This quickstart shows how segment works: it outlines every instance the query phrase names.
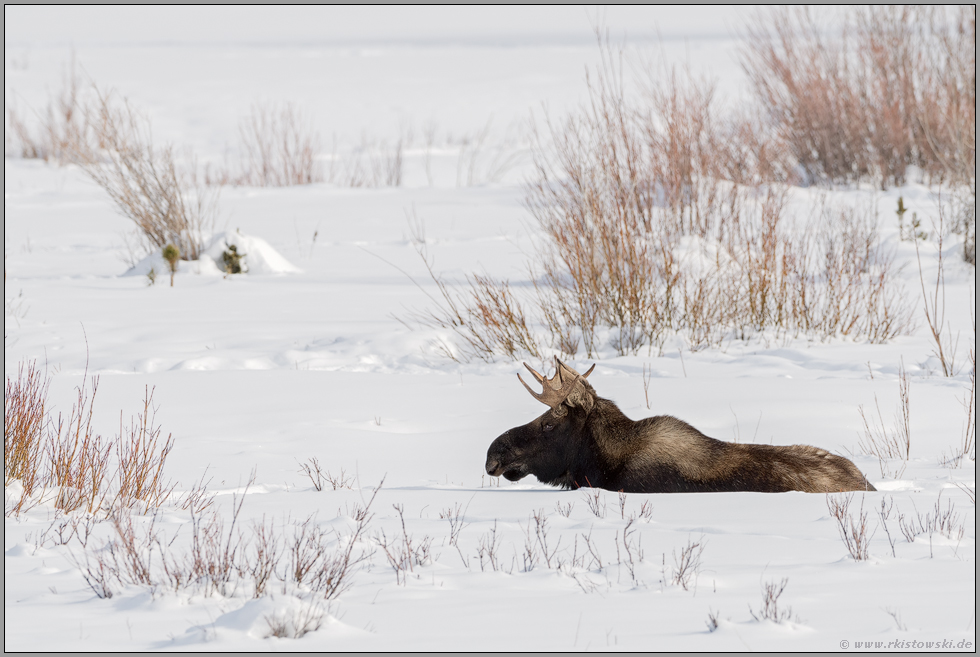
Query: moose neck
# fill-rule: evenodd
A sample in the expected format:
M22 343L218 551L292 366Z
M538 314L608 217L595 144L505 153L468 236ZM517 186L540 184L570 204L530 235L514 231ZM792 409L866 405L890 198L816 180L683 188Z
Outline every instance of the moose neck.
M583 487L607 487L616 473L617 467L613 464L619 462L628 442L627 437L634 422L624 415L615 403L609 400L596 397L595 404L589 412L582 426L580 433L571 440L567 457L568 468L546 483L572 489Z

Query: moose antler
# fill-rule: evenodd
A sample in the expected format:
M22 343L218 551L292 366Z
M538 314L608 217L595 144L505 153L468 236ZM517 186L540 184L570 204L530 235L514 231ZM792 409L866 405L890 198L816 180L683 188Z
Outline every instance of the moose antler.
M576 372L556 358L556 372L553 378L548 379L533 369L525 361L524 366L528 369L537 381L542 384L544 390L540 394L533 391L518 373L519 380L533 397L542 403L556 409L560 406L574 389L578 381L586 379L595 368L595 364L583 375ZM566 377L561 376L564 369L566 373ZM569 379L568 375L572 375Z

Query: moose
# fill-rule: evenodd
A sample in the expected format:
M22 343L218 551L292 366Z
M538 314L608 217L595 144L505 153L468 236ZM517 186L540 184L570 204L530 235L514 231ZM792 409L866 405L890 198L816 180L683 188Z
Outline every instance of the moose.
M701 492L775 492L798 491L817 493L876 490L850 460L808 445L779 446L723 442L706 436L691 425L667 414L633 422L612 401L599 397L587 379L595 368L595 363L583 376L555 357L556 373L550 380L524 364L544 390L539 395L517 374L520 381L532 396L550 409L527 424L508 430L493 441L487 452L486 473L517 481L532 473L541 482L569 489L588 487L636 493Z

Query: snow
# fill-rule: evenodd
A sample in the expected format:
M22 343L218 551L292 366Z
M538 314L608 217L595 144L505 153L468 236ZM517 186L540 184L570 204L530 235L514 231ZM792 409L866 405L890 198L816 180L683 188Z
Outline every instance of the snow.
M452 282L481 271L528 286L525 264L536 235L520 183L530 164L517 127L544 102L555 117L584 98L584 67L597 59L594 45L562 36L590 32L578 7L549 32L547 19L514 33L518 44L498 45L509 24L486 26L476 46L445 39L452 22L419 34L427 42L384 44L398 29L360 24L353 43L289 41L310 28L235 41L232 28L215 34L157 26L149 44L108 38L96 14L40 30L35 8L6 8L5 97L10 101L42 108L72 52L88 73L149 111L157 138L188 144L215 162L236 142L237 122L257 99L289 100L314 113L324 138L335 133L342 153L367 138L391 140L411 123L418 143L406 152L403 186L353 189L325 183L289 188L223 188L221 221L200 261L181 262L172 288L159 253L127 265L124 238L132 226L80 169L5 157L5 374L16 377L18 362L37 359L52 377L49 405L66 415L85 374L100 376L94 422L105 437L118 431L120 417L136 414L147 386L154 388L158 422L176 441L165 470L181 495L204 478L225 521L244 494L239 528L249 537L254 523L271 522L286 538L308 517L334 540L354 530L353 508L365 504L383 479L361 547L371 553L351 577L351 588L330 602L279 585L255 599L244 579L225 594L120 584L111 599L99 599L85 582L78 561L114 535L109 522L95 525L86 550L76 538L59 545L59 517L50 501L5 520L5 650L211 650L837 650L843 641L970 641L975 650L975 548L975 461L951 469L938 462L963 439L976 271L958 259L956 235L946 244L946 317L959 340L957 376L942 377L922 311L914 246L900 240L893 210L899 197L928 224L936 215L935 190L913 182L901 189L792 189L789 204L803 221L821 201L878 208L882 236L895 250L919 328L886 344L763 336L693 353L673 341L661 353L622 357L605 348L589 381L631 417L674 414L720 440L817 446L850 457L880 491L853 498L869 514L870 560L850 558L822 495L753 493L649 495L598 494L602 517L590 511L587 491L559 491L529 478L513 484L484 474L485 451L494 437L544 410L515 380L519 361L457 363L440 355L433 342L450 334L400 323L437 293L417 253L407 215L420 217L436 271ZM722 93L737 94L742 85L728 19L716 18L700 33L691 14L657 16L671 40L643 48L719 75ZM880 407L888 424L897 405L900 364L911 374L911 459L900 478L882 477L877 458L860 453L861 407ZM403 506L406 531L417 543L431 538L431 560L398 580L378 542L402 534L395 504ZM964 535L923 534L907 542L896 517L931 513L937 502L953 504ZM190 514L167 504L156 517L136 516L139 532L153 525L176 555L190 548ZM460 134L477 134L490 120L493 129L473 186L460 179ZM525 571L522 555L542 509L556 564ZM764 584L788 579L779 607L793 609L788 622L757 621ZM312 456L335 476L343 468L353 488L316 490L300 469ZM681 550L694 541L703 544L700 570L687 589L671 581ZM323 614L321 627L298 638L270 638L270 619L294 623L305 615ZM489 181L490 149L506 145L523 158L497 180ZM439 127L429 180L418 133L430 119ZM246 254L247 275L225 275L221 255L230 243ZM498 570L479 557L494 531L499 542ZM888 526L895 554L875 512L890 499L896 506ZM454 546L446 510L459 507L465 521ZM603 565L571 563L585 552L589 536ZM630 574L623 529L643 555ZM934 248L921 247L927 283L936 266ZM612 28L640 20L610 11ZM4 491L9 505L22 491L16 481ZM568 363L583 372L593 362L580 356ZM653 371L646 403L643 367ZM718 630L708 631L709 614L718 614ZM533 28L553 38L538 46Z
M224 253L231 253L230 247L235 246L235 253L241 257L241 274L262 275L297 273L299 270L274 249L268 242L259 237L243 234L239 231L222 231L211 236L203 252L203 257L189 261L178 261L175 275L192 274L202 276L226 276ZM163 257L162 252L152 252L121 274L125 276L149 276L152 271L155 276L170 272L169 265Z

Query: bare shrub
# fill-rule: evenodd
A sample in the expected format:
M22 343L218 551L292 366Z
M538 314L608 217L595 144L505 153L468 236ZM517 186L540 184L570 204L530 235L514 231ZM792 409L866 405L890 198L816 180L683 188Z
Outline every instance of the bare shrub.
M493 526L488 533L484 534L480 539L478 544L477 553L482 571L486 570L486 566L490 566L495 572L501 569L500 556L499 552L500 546L500 537L497 532L497 521L495 520Z
M76 399L67 418L60 414L53 420L45 403L49 379L42 377L35 363L20 363L17 380L7 377L5 404L5 487L17 480L21 485L20 497L5 509L7 515L18 514L42 500L46 489L54 488L53 502L56 509L68 513L81 510L88 514L105 514L106 518L121 509L139 505L144 511L160 507L170 498L175 486L164 475L165 462L174 445L172 435L162 440L162 430L155 420L156 409L152 400L153 391L148 388L145 393L143 411L125 428L120 414L120 433L108 439L95 431L93 419L99 379L93 376L90 389L84 380L76 389ZM196 486L180 504L184 507L207 507L213 498L203 486Z
M456 170L456 187L465 187L499 182L503 176L521 161L524 155L519 143L521 139L520 128L522 124L515 122L502 134L495 135L495 139L491 140L493 119L492 115L480 129L454 137L449 134L445 147L457 149ZM426 171L430 186L432 185L431 164L431 151L434 138L434 126L430 124L425 130L426 151L425 156Z
M708 619L705 621L708 628L709 632L713 632L717 630L719 626L719 612L714 611L709 608Z
M600 488L589 488L584 491L583 497L590 511L598 518L604 518L606 511L606 504Z
M887 505L884 497L880 501L880 507L877 512L880 522L880 526L885 530L887 539L891 549L893 557L896 557L895 546L895 541L892 537L888 526L888 522L894 509L894 499L889 497Z
M355 481L353 476L347 474L343 467L341 468L338 474L334 475L329 471L326 472L325 477L326 481L331 485L332 490L347 489L353 489L353 485Z
M867 162L863 158L854 163L854 154L863 152L857 136L847 130L848 126L861 124L856 119L859 105L856 98L842 82L844 63L836 56L837 50L824 45L820 32L808 9L800 8L794 12L787 9L773 11L749 30L746 49L743 53L743 65L762 107L768 107L797 161L810 180L836 180L867 173Z
M280 105L268 103L253 104L249 117L240 122L239 131L243 162L243 172L236 182L242 185L278 187L323 182L322 168L316 160L320 150L320 137L310 120L291 102Z
M156 409L153 405L151 389L146 390L143 410L126 429L120 419L120 433L116 437L106 438L96 433L92 423L99 378L93 376L91 392L82 384L76 388L76 401L66 421L60 415L45 439L45 450L47 454L46 483L57 488L54 506L67 512L83 509L88 513L112 513L115 509L132 507L140 503L145 510L161 507L170 496L175 485L165 478L163 472L167 458L173 447L172 436L161 442L161 427L155 423Z
M311 517L294 527L292 538L288 543L286 550L289 561L287 566L288 570L288 576L283 578L284 583L290 581L296 584L304 584L315 578L317 565L324 559L327 550L326 539L326 533L314 522L315 518Z
M197 513L201 513L213 504L216 493L209 492L207 487L211 480L205 481L207 473L207 467L200 480L194 483L190 489L179 496L179 508Z
M971 348L969 352L970 364L970 388L961 401L966 417L962 441L959 445L953 448L950 455L945 461L950 467L959 467L965 459L976 460L975 442L976 425L975 420L976 388L976 376L975 353Z
M898 518L899 526L908 543L912 543L918 535L927 533L930 525L928 514L924 517L916 511L916 516L908 517L899 511Z
M30 110L36 120L32 122L12 107L8 108L9 127L15 141L17 155L26 159L40 159L64 164L81 162L91 158L95 140L89 114L89 108L84 96L84 90L73 54L62 78L62 85L56 97L50 99L44 113ZM36 124L32 131L30 123Z
M593 540L591 535L592 533L590 528L589 534L581 534L582 537L590 557L589 570L601 570L604 565L601 555L598 551L597 546Z
M603 324L617 328L616 344L620 354L633 353L649 338L649 320L657 314L657 250L644 236L652 230L659 181L655 178L652 148L626 98L622 79L621 52L616 52L600 39L601 64L595 75L588 75L589 103L582 111L557 124L548 123L551 147L543 146L544 140L535 132L534 164L537 176L527 185L526 205L548 238L534 261L542 280L539 286L546 323L550 326L560 349L567 352L580 338L589 358L598 350L596 329ZM669 191L674 219L697 221L686 208L691 208L680 188L692 169L688 162ZM578 336L568 329L575 326Z
M779 131L754 109L737 109L717 126L719 135L716 139L717 160L716 167L721 178L740 185L753 186L765 183L777 183L796 184L800 181L789 145Z
M525 538L525 542L524 549L522 554L523 564L522 568L523 572L530 572L534 570L540 559L538 552L538 547L535 541L531 528L531 522L524 528Z
M863 509L864 496L862 495L861 506L855 518L848 510L853 499L853 494L842 494L838 496L827 495L826 499L828 510L837 523L838 532L852 558L856 561L867 560L869 556L869 543L875 531L869 533L867 523L868 515Z
M69 545L73 539L85 549L94 529L102 520L89 515L81 516L60 516L55 517L46 529L36 533L35 544L36 548L51 546Z
M636 520L634 516L630 516L622 530L614 535L614 540L617 552L617 563L624 565L627 569L630 579L634 586L639 586L641 583L637 575L637 567L644 557L642 546L642 538L637 536L637 529L634 525ZM622 555L620 551L620 541L622 545Z
M559 123L547 120L548 140L535 133L535 176L526 187L526 205L543 233L529 271L536 293L537 323L550 334L550 347L570 355L583 348L587 357L595 357L605 340L619 355L636 354L643 347L661 349L667 334L683 334L693 350L718 344L733 335L744 340L769 330L811 337L851 336L881 343L909 329L910 313L897 285L892 253L881 246L872 212L822 207L815 227L786 226L787 191L777 185L743 190L723 182L725 142L712 118L713 86L670 71L647 82L645 106L626 97L620 53L600 38L601 64L588 78L589 103ZM495 294L485 277L468 278L468 291L455 296L426 263L445 300L431 325L457 330L470 353L515 355L535 352L528 314L512 312L520 303L503 283ZM684 235L700 239L702 264L684 262L678 254ZM509 342L499 337L498 325L504 324ZM760 174L738 174L762 180Z
M725 235L723 239L724 253L729 259L728 266L718 266L719 290L725 290L731 298L728 314L736 329L741 335L771 327L785 330L791 328L793 311L792 294L798 291L798 281L808 281L806 263L797 261L801 246L781 230L786 202L786 192L770 187L763 198L755 204L757 220L752 220L746 215L749 210L744 201L734 194L729 201L727 222L721 227ZM727 318L723 315L708 318L708 324L724 323ZM804 316L803 323L808 329L816 321ZM708 299L708 305L719 306L716 300Z
M394 187L401 186L403 173L403 147L402 140L398 138L393 145L389 146L387 142L383 141L380 146L379 151L372 159L372 167L373 179L377 184L373 186L385 186Z
M898 269L894 262L894 253L880 243L873 207L861 211L850 208L835 208L824 206L819 213L818 226L803 233L789 249L793 263L791 304L795 324L808 333L824 338L840 335L865 338L874 343L882 343L911 329L911 310L900 284L896 283ZM823 261L811 262L812 253L823 254Z
M404 505L394 503L393 507L399 515L402 531L401 536L389 538L382 529L376 539L386 556L396 575L397 582L403 585L407 583L407 576L409 572L413 572L416 565L421 566L431 563L431 537L426 536L421 541L415 541L413 536L408 533L404 518Z
M460 340L457 350L446 344L439 345L443 354L453 359L467 361L474 358L490 362L497 354L517 358L524 354L541 358L541 352L529 327L523 306L511 290L508 281L500 281L488 276L475 275L467 278L469 285L464 294L455 293L446 282L435 273L425 237L424 226L413 210L407 215L412 233L412 241L438 291L438 297L430 293L419 284L415 283L429 298L433 305L428 310L411 312L407 319L422 326L452 330Z
M876 7L864 12L855 12L856 26L849 34L855 41L854 48L860 63L852 69L853 85L866 91L861 100L860 114L863 146L867 149L870 168L874 175L881 180L882 187L889 182L899 186L905 181L907 164L926 164L925 158L918 151L915 136L916 96L906 97L908 93L922 92L915 75L916 57L922 54L916 51L928 36L918 20L925 17L909 7L899 9Z
M203 184L193 157L186 165L181 163L173 145L154 146L149 121L126 100L117 101L111 93L96 89L97 99L91 119L100 149L91 159L80 162L80 166L110 197L120 213L137 224L139 245L147 252L174 244L183 260L197 260L203 250L205 240L213 228L217 210L218 189Z
M537 560L538 550L547 568L551 569L557 565L556 556L561 544L561 538L550 548L548 541L548 521L544 510L540 509L532 513L533 525L533 531L530 519L526 531L525 564L525 571L532 570Z
M884 610L888 615L892 617L896 625L896 628L900 631L907 631L907 626L903 622L900 614L898 610L889 608L885 608Z
M80 571L85 582L97 597L101 599L108 599L114 596L114 587L119 578L118 572L115 568L115 563L111 560L111 553L107 545L96 551L84 550L80 558L71 553L69 558Z
M254 482L255 476L253 472L241 495L236 493L233 497L230 522L226 525L224 518L215 511L207 515L191 514L191 527L192 537L190 553L183 556L183 561L190 576L189 580L199 585L207 596L216 593L223 596L231 595L237 587L237 575L240 569L240 561L245 551L245 537L236 528L248 489ZM181 581L171 579L175 590L181 586ZM176 566L173 572L179 572L180 567Z
M648 363L643 363L642 378L644 392L644 396L647 409L651 410L649 394L649 388L653 373L653 368Z
M310 480L317 492L322 491L325 483L325 477L323 472L316 457L311 457L307 460L310 462L300 464L300 472L306 475Z
M600 65L587 75L588 103L560 121L549 118L533 134L534 177L526 184L525 203L541 232L529 270L534 295L485 276L469 276L459 291L436 275L422 239L415 242L440 295L428 294L436 307L411 319L422 325L454 330L459 344L440 343L441 352L454 359L539 356L544 345L570 356L582 350L592 358L608 345L621 356L661 348L669 334L683 336L692 350L721 345L726 340L787 336L826 339L843 336L881 343L911 329L911 312L898 280L893 252L881 245L874 209L833 208L824 201L809 226L786 221L788 190L772 184L747 188L720 181L723 175L742 180L791 179L789 172L763 171L763 163L735 172L741 132L713 119L713 84L673 70L649 74L642 102L629 97L624 89L623 54L599 34ZM762 126L743 128L771 146L772 160L783 143ZM789 169L785 159L775 168Z
M57 487L55 507L66 512L82 509L91 514L111 507L113 497L110 488L110 459L113 449L113 442L96 433L92 424L95 400L98 388L98 377L93 377L91 394L84 383L76 387L76 400L66 422L60 414L47 443L48 478L50 485Z
M549 245L540 259L546 272L537 284L543 324L552 332L552 345L565 350L577 347L576 338L580 334L588 355L599 347L595 340L601 325L614 328L610 344L620 353L634 353L643 345L660 348L669 332L683 335L692 349L717 345L731 336L746 340L768 330L823 339L839 336L863 337L872 342L883 342L910 329L911 313L897 281L893 253L881 246L871 212L822 206L816 221L805 227L785 226L786 193L770 186L762 195L734 189L705 216L689 211L675 221L686 227L693 220L712 238L702 243L702 265L680 263L673 252L678 243L670 230L660 229L645 233L643 227L601 224L596 218L580 223L581 213L569 213L567 220L553 220ZM629 243L623 252L596 253L597 245L612 245L618 240ZM610 269L618 275L640 276L632 282L610 283ZM607 314L597 305L616 298ZM618 222L623 212L610 213L608 220ZM613 289L630 290L627 300ZM641 252L636 244L647 244Z
M351 576L370 555L368 551L355 552L373 515L370 508L378 489L366 504L353 509L355 528L348 536L334 531L335 539L331 546L327 532L316 525L313 516L294 525L291 537L284 528L280 533L272 521L253 522L248 533L240 529L239 520L245 497L254 480L254 471L241 496L233 496L229 521L216 512L201 514L191 508L191 540L189 549L178 552L172 548L174 537L167 541L155 528L156 514L139 530L127 509L121 509L110 518L116 535L97 548L88 547L89 525L72 524L65 539L66 522L59 526L58 535L62 545L76 535L84 550L80 557L72 553L71 559L98 597L110 597L119 586L138 585L152 589L165 588L176 592L190 590L209 595L235 596L242 587L255 598L268 594L272 585L280 585L283 595L303 591L326 600L335 599L353 585Z
M226 530L223 520L215 512L205 517L192 514L193 539L189 553L175 554L161 548L163 573L154 575L176 591L188 588L200 590L207 594L234 595L240 585L251 581L251 596L258 598L268 593L275 583L285 595L301 587L305 590L335 597L338 583L334 569L338 560L343 561L344 550L329 551L325 532L314 523L312 517L294 525L291 537L285 531L277 532L272 521L253 522L248 536L235 528L242 502L236 500L233 505L231 522ZM350 585L348 580L341 587Z
M972 205L971 222L975 258L966 260L975 263L976 132L976 6L959 6L952 12L938 8L918 9L925 16L914 16L927 19L918 29L928 31L927 40L909 44L904 47L922 47L921 58L915 62L917 70L924 80L923 87L929 91L916 97L921 104L914 116L916 143L922 152L931 172L941 172L942 177L952 183L965 186L968 191L968 204ZM966 246L972 241L968 238Z
M649 76L644 87L651 112L645 115L641 107L641 129L646 141L649 159L648 168L639 170L661 202L649 209L660 215L657 206L664 206L662 221L679 233L706 236L722 190L717 181L722 171L718 160L725 149L721 141L722 133L715 124L715 113L712 107L715 94L714 82L695 79L688 70L681 74L674 69L657 74L655 65L647 65L644 70ZM615 104L628 107L619 86L613 94L607 86L605 96ZM611 65L603 69L600 79L605 82L621 72Z
M906 516L900 512L898 516L899 527L908 542L914 542L917 536L925 534L929 535L940 534L949 539L961 540L965 532L965 526L959 515L955 511L955 506L950 499L944 509L941 503L942 494L941 492L931 511L924 515L915 510L915 516Z
M674 564L671 582L675 586L680 585L686 592L693 581L696 586L697 577L701 569L701 555L704 549L705 542L703 537L697 542L693 542L689 539L686 545L682 547L679 555L676 551L672 551Z
M145 585L153 585L152 564L152 552L156 535L154 529L155 515L151 517L150 525L144 529L142 536L137 536L137 531L133 523L133 516L123 513L117 513L110 519L117 536L117 540L108 544L109 551L117 561L117 571L121 580L126 582Z
M287 559L284 574L280 575L283 593L287 593L290 584L305 586L329 600L337 597L352 585L350 576L369 555L364 549L357 555L353 554L355 547L363 536L372 516L369 510L378 489L364 508L358 507L352 512L355 523L354 531L347 537L335 532L334 548L329 547L328 533L318 526L312 516L294 526L292 538L283 538Z
M954 233L962 233L964 238L963 247L963 259L971 265L976 266L976 205L975 181L968 194L959 194L955 201L957 207L954 216L955 223L952 229Z
M227 172L212 171L207 167L200 171L192 154L180 155L172 145L154 146L148 119L125 100L117 100L112 92L100 90L94 84L83 86L73 56L58 96L50 101L44 114L37 113L37 131L32 131L25 119L13 107L7 111L20 156L77 164L101 187L107 192L121 214L137 225L136 250L147 252L173 244L185 260L197 259L216 219L218 191L211 183L224 184L229 178Z
M472 135L464 135L459 141L459 153L457 158L456 185L458 187L475 185L476 179L476 173L477 163L483 150L484 144L490 132L491 122L490 119L484 127Z
M258 598L264 594L268 585L277 574L282 552L282 542L276 534L272 520L267 524L264 515L261 521L252 523L253 545L253 557L248 561L247 572L254 584L253 597Z
M899 369L899 404L895 414L895 424L893 430L886 429L879 403L875 394L877 420L872 416L869 421L863 406L858 406L864 425L864 433L858 442L859 449L864 453L878 458L882 477L898 478L902 476L909 460L911 439L910 426L910 377L902 363ZM894 469L888 462L893 459L901 459L901 465Z
M349 187L366 187L375 188L385 186L398 186L402 185L404 147L407 140L404 133L391 144L386 140L377 141L362 136L360 144L344 157L333 155L328 178L330 182Z
M283 611L278 611L264 617L269 629L269 633L266 638L270 637L299 639L309 633L321 628L327 613L320 602L314 601L301 603L298 609L294 608Z
M345 489L351 489L354 482L354 478L346 473L342 467L338 475L333 475L329 470L325 471L322 469L316 457L310 457L307 463L300 463L301 468L300 472L306 475L311 481L316 491L322 491L328 483L332 490Z
M513 294L507 281L499 281L489 276L474 274L472 279L468 278L470 295L466 308L468 316L468 326L473 333L481 332L481 340L497 352L515 358L522 354L540 356L540 351L528 326L522 306Z
M775 623L782 623L793 619L792 607L779 608L779 598L783 593L788 583L788 578L783 578L779 584L772 582L767 582L763 584L762 590L763 602L758 614L749 606L750 613L757 622L764 620L769 620ZM796 622L800 622L797 617Z
M453 507L447 507L440 512L439 517L448 521L450 525L450 532L449 541L450 545L458 547L458 541L461 530L466 526L465 517L465 511L460 503L456 503Z
M118 494L121 501L128 504L139 501L150 507L160 507L173 491L174 485L164 478L163 469L174 444L171 434L161 443L162 430L155 420L157 408L153 403L154 388L146 387L143 411L131 420L129 428L124 428L120 416L120 433L116 448L118 471Z
M627 494L621 490L618 494L618 504L620 508L621 519L625 519L625 509L628 498Z
M944 236L944 211L939 212L939 223L936 229L937 265L935 284L927 291L922 265L918 240L915 240L917 263L922 295L923 309L934 345L933 354L940 362L944 376L951 377L958 372L955 361L959 335L954 341L951 327L947 328L945 316L946 306L943 242ZM947 335L942 335L945 329Z
M933 178L967 180L976 175L972 152L975 147L975 8L944 9L935 6L854 8L844 14L842 33L829 34L820 28L811 11L806 7L772 9L748 30L742 62L759 103L768 110L781 136L810 180L842 182L872 178L880 184L904 184L907 165L917 165Z
M369 524L374 515L370 510L373 503L384 482L383 478L363 507L359 505L353 509L352 517L355 523L352 532L345 537L337 536L338 545L336 550L321 561L316 571L312 588L327 600L333 600L348 590L353 584L352 577L362 563L371 555L363 548L355 555L355 550L366 534Z
M99 548L89 549L87 539L82 543L83 551L80 558L69 549L69 559L80 571L89 588L100 598L112 598L115 588L131 584L142 585L154 588L157 584L152 567L154 550L163 548L155 529L155 515L151 517L149 525L138 532L134 524L132 516L126 513L113 514L110 520L115 534L114 538L103 542Z
M516 359L525 354L540 358L541 353L529 328L522 305L512 293L508 280L501 281L485 275L475 275L466 278L469 284L466 295L456 296L432 270L431 263L427 261L430 273L447 305L438 304L435 309L430 309L424 314L416 313L413 317L420 325L453 330L462 340L458 354L447 347L442 350L454 359L468 360L475 358L490 362L497 354Z
M36 361L19 363L17 377L6 376L5 395L5 413L4 428L5 434L4 465L5 487L18 479L22 488L20 498L12 507L5 509L6 515L17 514L22 511L37 489L45 484L43 456L47 417L47 394L51 379L37 368Z
M684 264L672 253L679 243L666 232L643 233L643 228L578 221L582 215L570 214L568 224L556 220L539 262L544 274L532 273L539 321L533 322L507 283L480 276L470 277L464 292L456 292L436 274L422 244L418 249L443 299L430 295L435 307L411 317L419 325L452 329L460 339L457 345L442 344L442 352L451 358L492 360L496 354L517 358L524 354L541 356L533 325L550 332L550 347L573 355L581 344L591 358L598 353L600 335L608 335L609 345L621 354L636 353L641 347L660 348L669 333L684 336L692 350L718 345L730 338L748 340L774 330L777 335L827 339L839 336L862 337L873 343L884 342L911 329L911 312L896 277L893 253L882 248L870 212L823 208L816 227L784 227L785 195L771 188L759 199L750 192L735 190L708 223L713 239L702 243L700 265ZM624 248L598 253L599 246L612 248L616 242ZM607 314L600 305L610 302Z

